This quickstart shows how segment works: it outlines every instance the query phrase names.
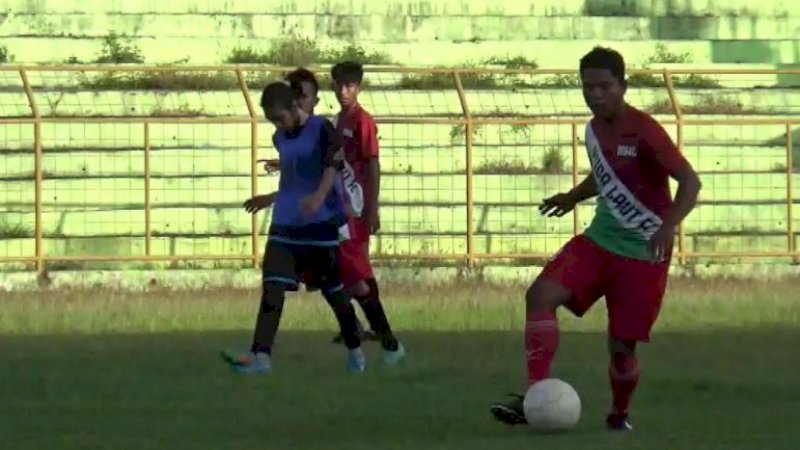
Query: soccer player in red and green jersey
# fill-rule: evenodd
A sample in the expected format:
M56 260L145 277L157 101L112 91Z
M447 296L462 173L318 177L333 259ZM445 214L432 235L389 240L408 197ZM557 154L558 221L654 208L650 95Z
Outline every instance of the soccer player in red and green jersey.
M526 318L525 341L529 386L547 377L560 341L556 310L561 305L580 317L601 297L605 297L609 316L608 343L610 362L608 370L613 398L606 424L611 430L632 430L627 414L639 377L639 364L636 351L638 342L649 342L651 329L658 316L666 286L676 227L694 208L701 185L697 174L680 153L663 128L649 115L627 104L624 99L626 88L624 59L615 50L597 47L581 58L580 69L584 99L594 115L586 127L585 140L592 171L574 190L545 199L539 210L546 216L561 216L573 210L578 202L598 196L595 217L585 232L569 241L546 266L526 293ZM511 424L525 423L521 397L493 405L491 411L498 420ZM668 181L671 176L679 183L674 202L671 197Z

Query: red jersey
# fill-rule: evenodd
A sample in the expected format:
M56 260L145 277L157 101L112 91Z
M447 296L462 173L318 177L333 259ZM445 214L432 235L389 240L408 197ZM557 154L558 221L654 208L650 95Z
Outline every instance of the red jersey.
M599 245L614 253L637 259L649 259L653 256L649 246L649 240L662 223L661 216L673 204L669 186L669 177L675 175L688 164L664 129L651 115L627 105L623 118L612 125L596 118L592 119L586 127L586 145L598 192L598 204L595 216L585 234Z
M344 171L344 186L350 200L353 213L358 217L363 208L364 192L369 192L378 186L368 186L367 171L367 166L371 159L379 157L379 148L377 132L377 126L372 116L358 104L346 115L342 112L337 116L336 128L341 139L347 166Z

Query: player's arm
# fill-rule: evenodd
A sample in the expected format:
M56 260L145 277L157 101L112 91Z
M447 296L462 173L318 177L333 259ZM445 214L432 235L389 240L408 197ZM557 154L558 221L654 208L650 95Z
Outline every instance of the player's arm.
M371 117L367 116L359 125L358 130L359 148L361 152L360 157L367 161L365 169L366 186L365 187L365 211L372 233L377 232L380 227L379 210L380 182L379 144L377 133L377 125Z
M597 187L593 173L590 173L583 181L567 193L573 203L577 204L583 201L598 195Z
M684 220L695 207L702 184L698 175L689 162L685 159L664 129L658 124L653 121L646 146L651 152L654 158L679 185L672 205L662 215L662 221L665 227L674 228Z

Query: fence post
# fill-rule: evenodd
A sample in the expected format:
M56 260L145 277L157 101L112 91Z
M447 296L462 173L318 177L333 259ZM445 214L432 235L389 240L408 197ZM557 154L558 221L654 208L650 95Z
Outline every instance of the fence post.
M241 68L236 68L236 76L250 116L251 140L251 169L250 173L251 183L251 196L257 195L258 189L257 164L258 154L258 123L257 114L251 98L250 97L248 87ZM252 254L251 261L254 268L258 268L260 255L258 229L258 214L251 215L251 248Z
M146 120L143 125L144 153L144 186L145 230L145 254L148 258L152 255L151 240L152 233L151 226L151 183L150 138L150 123Z
M793 140L791 123L786 123L786 148L787 152L786 156L787 176L787 229L788 249L792 256L793 262L797 263L797 258L795 254L796 250L796 246L793 225Z
M34 158L35 206L35 264L37 275L42 276L45 272L45 267L43 241L42 206L43 164L42 135L42 124L40 111L34 95L25 69L20 69L19 72L21 79L34 119Z
M466 231L466 247L467 249L466 260L468 268L473 268L475 263L474 248L473 212L474 206L473 181L473 142L474 126L459 71L453 71L453 78L458 95L465 121L466 182L466 206L467 210L466 215L467 226Z
M681 106L675 92L672 76L668 69L664 69L663 75L674 114L675 114L677 123L677 145L679 152L683 153L683 142L684 138L683 134L683 118ZM683 266L687 261L685 226L683 221L680 222L678 233L678 248L679 264Z

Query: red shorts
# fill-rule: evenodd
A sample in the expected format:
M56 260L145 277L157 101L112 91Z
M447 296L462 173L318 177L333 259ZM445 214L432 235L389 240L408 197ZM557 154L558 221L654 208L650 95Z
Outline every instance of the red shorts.
M341 243L337 251L337 264L340 278L345 287L350 287L368 279L375 278L369 257L369 246L370 240L369 225L361 218L352 218L348 220L349 239ZM307 291L319 289L313 273L306 272L301 275L300 279L306 286Z
M370 232L369 227L366 221L360 218L352 218L348 220L348 226L350 233L350 239L341 243L337 253L341 280L346 287L354 286L360 282L374 277L369 255L370 237Z
M670 257L664 263L656 263L623 257L612 253L600 247L583 234L571 239L545 267L540 277L556 282L570 290L574 296L564 305L578 317L583 316L596 301L605 296L609 320L608 331L610 336L615 339L649 342L650 332L658 316L667 284Z

